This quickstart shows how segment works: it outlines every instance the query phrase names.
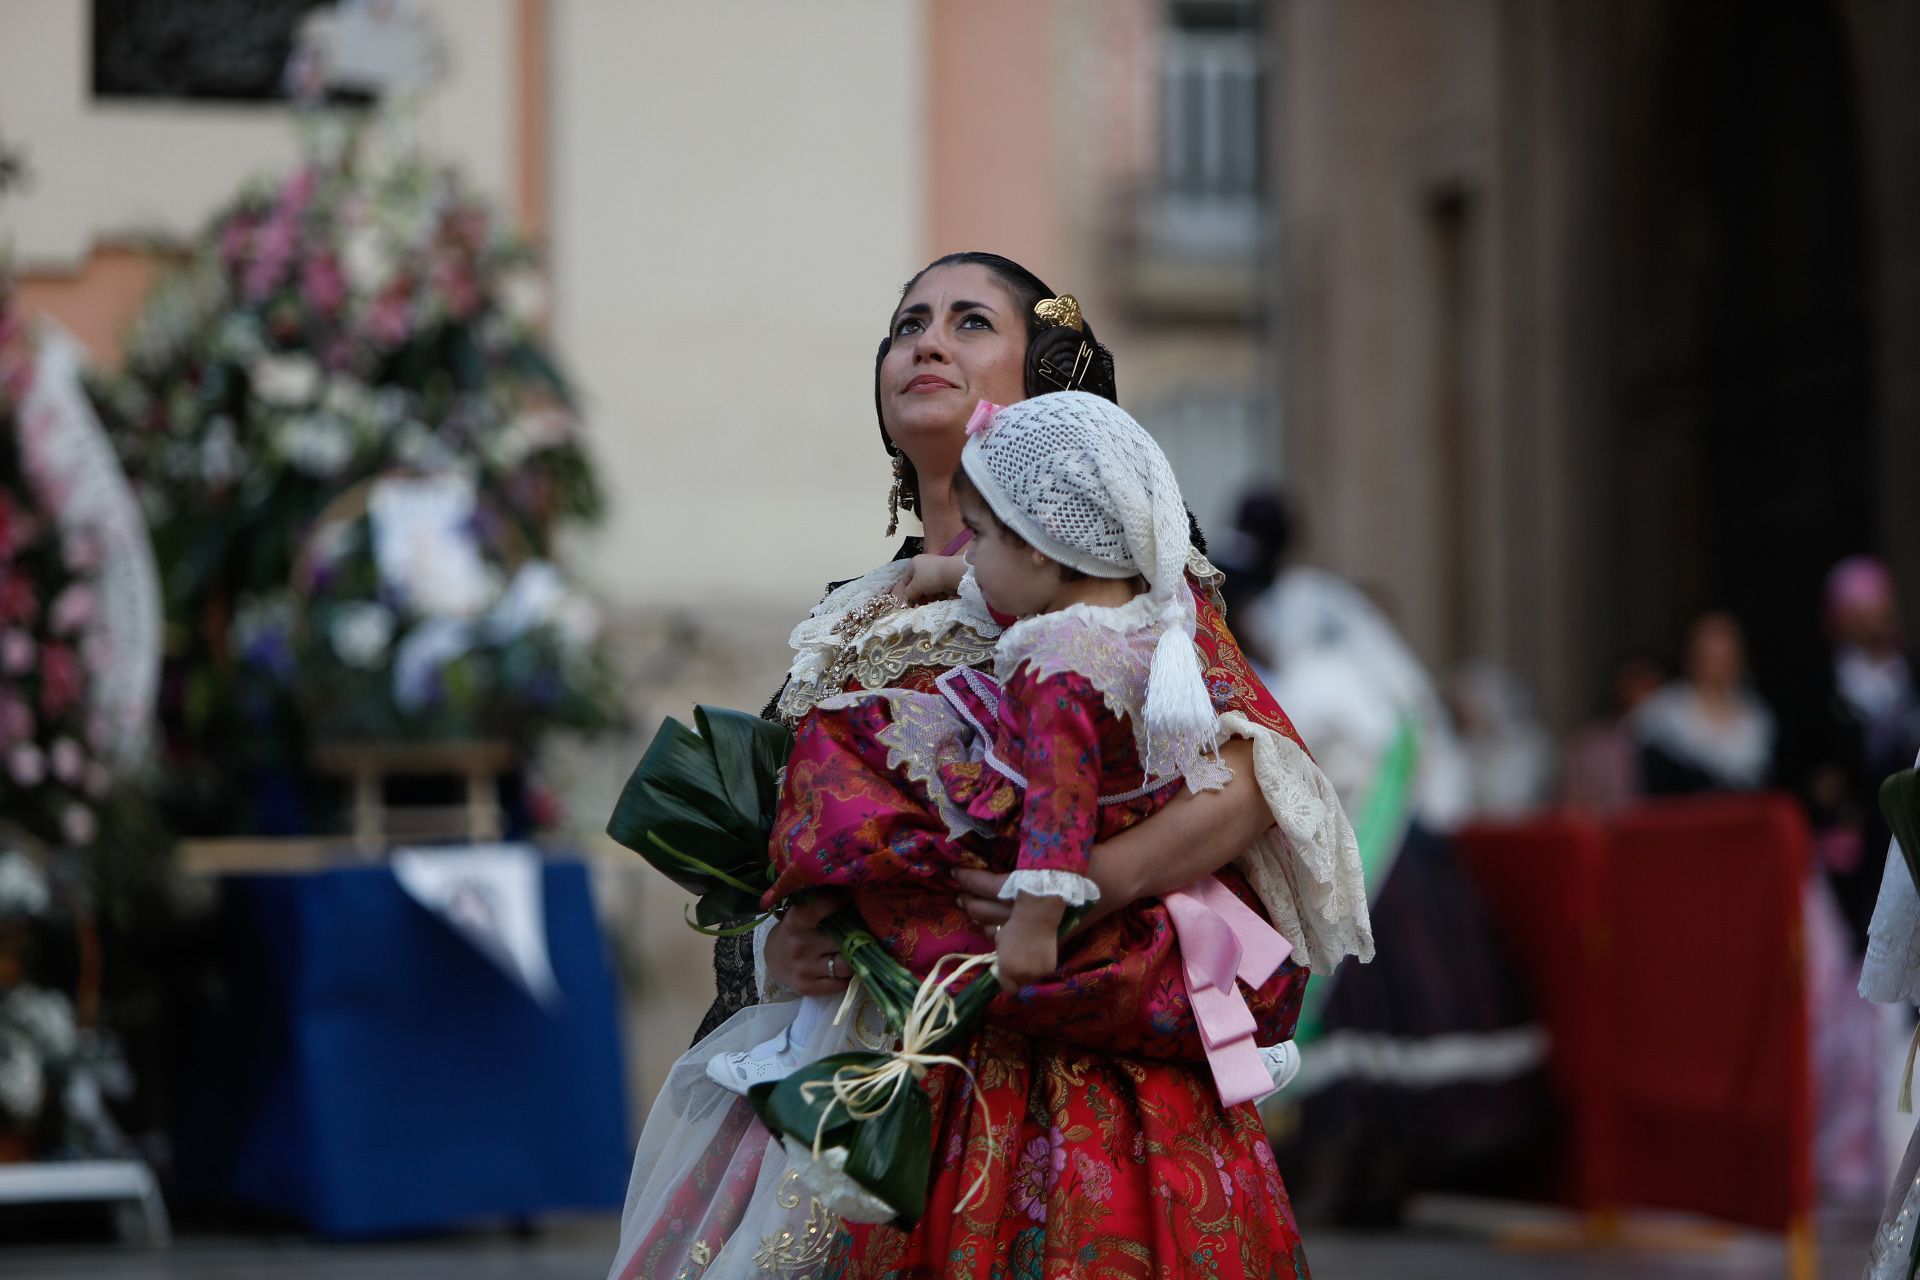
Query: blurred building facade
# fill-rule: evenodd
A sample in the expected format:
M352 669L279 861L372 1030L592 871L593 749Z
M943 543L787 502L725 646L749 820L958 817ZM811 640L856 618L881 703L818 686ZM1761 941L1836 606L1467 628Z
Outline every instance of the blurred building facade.
M1551 722L1569 725L1599 696L1605 666L1629 647L1672 648L1689 617L1707 607L1731 608L1747 623L1761 686L1792 682L1821 662L1820 587L1825 570L1844 554L1880 551L1906 586L1908 617L1920 604L1920 512L1906 493L1920 461L1920 177L1920 11L1894 0L1790 0L1768 5L1648 0L1279 0L1270 13L1277 199L1271 207L1277 389L1286 419L1288 479L1306 506L1311 555L1384 590L1421 653L1440 667L1477 655L1507 664L1540 690Z

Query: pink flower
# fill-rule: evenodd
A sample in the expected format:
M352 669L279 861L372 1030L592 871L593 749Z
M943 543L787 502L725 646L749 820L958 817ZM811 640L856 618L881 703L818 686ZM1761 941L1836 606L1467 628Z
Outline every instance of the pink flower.
M30 623L38 613L38 602L31 585L23 574L0 569L0 626Z
M0 747L27 740L35 736L35 724L32 711L28 703L23 699L11 694L0 694Z
M405 340L411 328L409 299L403 290L392 290L375 303L367 318L368 331L378 343L388 346L396 346Z
M50 626L55 635L66 635L87 626L94 616L95 598L93 591L82 583L73 583L56 597L50 611Z
M33 667L38 649L33 639L26 631L15 628L0 634L0 667L6 674L18 676L26 674Z
M53 742L49 755L53 776L60 781L69 785L75 784L80 780L86 765L85 754L79 744L69 737L61 736Z
M301 278L303 295L308 305L323 315L334 313L346 299L346 283L343 273L331 252L322 252L307 258L302 267Z
M278 211L258 229L254 237L252 261L248 264L242 280L242 293L248 302L262 301L281 280L295 249L297 240L297 225L291 217Z
M31 743L19 743L9 753L7 759L8 771L15 783L22 787L32 787L40 784L46 776L46 764L44 754L39 747Z
M103 557L99 539L94 533L84 531L73 534L63 547L68 568L77 573L88 573L98 567Z
M1096 1202L1110 1200L1113 1194L1113 1167L1096 1160L1084 1152L1075 1152L1074 1160L1075 1168L1079 1176L1079 1191L1086 1198Z
M98 821L90 809L78 803L71 803L64 809L61 820L62 833L69 845L78 848L90 845L98 834Z
M80 703L84 691L85 681L84 670L77 656L70 647L49 644L44 650L41 662L42 692L42 713L51 719L60 717Z

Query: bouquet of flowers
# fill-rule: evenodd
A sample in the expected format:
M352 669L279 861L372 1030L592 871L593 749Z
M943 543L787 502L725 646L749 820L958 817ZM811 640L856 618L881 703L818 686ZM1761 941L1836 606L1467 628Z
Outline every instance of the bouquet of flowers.
M931 1110L920 1075L940 1064L968 1070L950 1051L979 1021L1000 988L990 954L945 956L923 982L896 960L852 911L840 911L821 926L836 940L859 986L882 1012L897 1042L889 1051L830 1054L775 1083L753 1086L748 1097L768 1129L781 1138L795 1167L827 1208L852 1221L913 1224L924 1210L931 1169ZM690 924L706 933L737 933L753 928L761 916L761 899L775 881L768 845L792 734L783 727L737 711L697 707L694 730L668 719L626 784L606 830L698 898Z
M431 622L441 601L391 601L354 567L363 549L344 547L296 581L296 562L318 516L344 492L393 473L461 477L488 522L480 553L509 535L527 560L547 563L511 607L554 602L553 544L566 525L596 518L602 501L567 387L545 349L543 287L532 247L451 169L425 162L379 121L344 132L314 131L305 164L283 180L251 187L215 216L189 261L159 285L130 335L124 372L91 388L146 511L164 573L170 639L162 708L176 821L195 832L262 824L251 809L264 777L303 786L307 748L315 734L309 692L332 675L373 672L407 629L400 612ZM511 726L522 740L580 719L584 703L605 704L591 637L562 622L538 642L526 626L485 660L457 662L487 644L420 643L419 655L442 657L417 685L461 688L469 697L466 720ZM339 684L326 704L361 724L404 727L420 712L393 699L391 671ZM507 603L508 582L459 583L461 622ZM233 767L234 745L245 742L251 776ZM313 625L304 647L299 630L303 611Z
M85 538L63 533L23 457L17 413L34 376L33 352L24 321L0 276L0 811L49 845L83 848L93 844L99 832L99 809L113 783L113 772L103 760L111 727L90 713L89 645L98 601L93 576L98 551Z
M524 544L511 521L479 496L470 476L456 473L382 477L348 496L365 498L365 509L332 520L324 513L296 568L293 587L281 597L265 596L266 618L287 627L293 687L315 736L336 739L387 740L511 737L528 722L589 732L614 727L618 693L599 644L600 610L547 560L524 558Z

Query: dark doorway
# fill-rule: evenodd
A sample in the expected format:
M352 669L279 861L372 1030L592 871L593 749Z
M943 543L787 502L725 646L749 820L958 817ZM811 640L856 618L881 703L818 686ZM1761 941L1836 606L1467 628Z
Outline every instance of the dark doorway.
M1785 697L1824 661L1819 602L1824 573L1837 558L1875 545L1877 481L1861 161L1853 86L1838 16L1824 0L1702 0L1684 5L1629 5L1619 8L1614 114L1616 387L1610 573L1616 650L1641 645L1673 650L1688 619L1709 606L1731 609L1746 626L1757 681L1770 696Z

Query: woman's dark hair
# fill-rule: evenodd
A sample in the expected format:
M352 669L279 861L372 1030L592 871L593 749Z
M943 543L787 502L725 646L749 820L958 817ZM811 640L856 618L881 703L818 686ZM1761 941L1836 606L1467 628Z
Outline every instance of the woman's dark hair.
M1028 398L1058 390L1082 390L1117 403L1117 391L1112 353L1096 339L1091 324L1084 321L1082 330L1047 323L1034 310L1035 304L1058 295L1032 271L1002 255L978 251L948 253L925 266L908 281L900 293L903 299L931 269L957 265L976 265L985 268L1007 290L1025 319L1029 336L1023 387ZM875 411L888 454L900 453L885 430L880 368L892 345L891 331L880 343L876 356L874 384ZM900 457L906 478L902 507L918 511L917 478L910 460ZM1081 343L1086 343L1090 357L1076 379Z

